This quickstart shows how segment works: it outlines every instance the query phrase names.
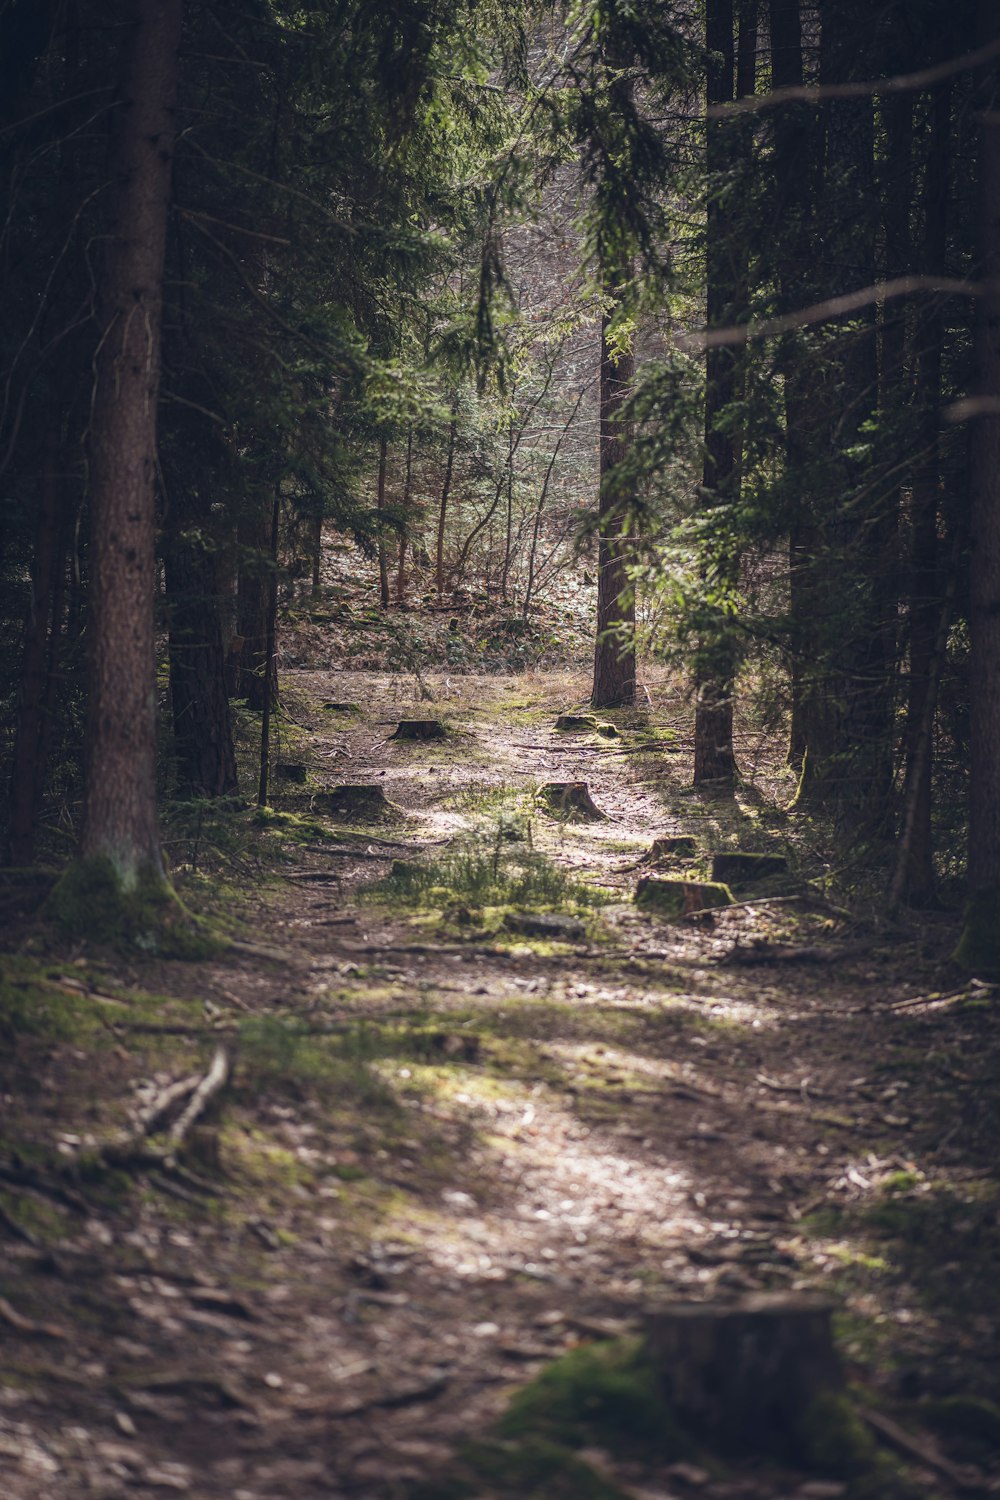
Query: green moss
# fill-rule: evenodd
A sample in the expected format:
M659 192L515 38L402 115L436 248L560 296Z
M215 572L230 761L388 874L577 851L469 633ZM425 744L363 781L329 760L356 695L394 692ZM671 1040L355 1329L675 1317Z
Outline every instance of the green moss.
M100 858L73 861L60 878L47 901L45 911L66 936L112 945L137 948L166 957L196 960L213 956L225 948L226 938L212 931L206 923L189 913L164 877L150 868L141 871L134 884L126 886L110 858Z
M497 1429L505 1438L539 1436L574 1448L596 1442L614 1452L634 1453L642 1449L679 1456L690 1448L674 1424L658 1393L655 1375L638 1338L584 1346L571 1351L544 1370L535 1380L516 1394Z
M966 972L984 979L1000 979L1000 886L991 886L981 889L972 895L966 906L962 933L954 954L954 960Z
M640 878L635 893L635 904L671 917L675 917L698 911L722 907L734 903L729 887L719 882L695 881L680 878L651 875Z
M849 1396L843 1392L826 1391L819 1394L811 1401L802 1418L796 1436L797 1458L808 1468L837 1479L848 1480L868 1473L875 1463L877 1450L874 1438L857 1413Z

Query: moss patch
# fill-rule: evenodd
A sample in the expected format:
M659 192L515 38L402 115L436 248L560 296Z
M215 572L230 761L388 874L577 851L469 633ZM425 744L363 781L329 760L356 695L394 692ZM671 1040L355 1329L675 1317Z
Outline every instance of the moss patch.
M74 861L59 879L46 904L46 912L66 936L117 946L133 947L158 956L193 960L206 959L224 950L227 941L186 910L173 888L154 870L143 871L133 888L126 888L109 858Z

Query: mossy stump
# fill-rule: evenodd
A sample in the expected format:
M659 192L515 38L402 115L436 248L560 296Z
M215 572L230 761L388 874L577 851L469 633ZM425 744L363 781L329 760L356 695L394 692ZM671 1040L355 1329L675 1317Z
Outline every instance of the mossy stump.
M359 710L356 704L348 702L343 702L327 701L322 704L322 709L326 712L342 714L357 714Z
M734 885L750 884L774 875L787 873L787 860L784 854L756 853L727 851L716 853L713 857L711 869L711 880Z
M655 838L646 857L648 862L654 864L673 858L694 858L697 853L697 842L693 835L673 835Z
M730 905L734 902L726 884L655 875L643 876L638 882L634 899L636 904L670 917L677 917Z
M305 784L307 777L307 769L305 764L300 762L280 761L275 764L275 776L279 779L296 784Z
M394 740L422 741L439 740L447 737L448 732L441 720L431 719L401 720L390 738Z
M974 893L968 901L964 912L962 933L954 954L954 961L967 973L985 980L1000 980L1000 887L986 887Z
M676 1303L650 1314L647 1325L647 1346L665 1401L681 1424L721 1453L763 1453L798 1463L809 1458L811 1416L817 1406L843 1390L843 1375L831 1335L832 1302L802 1294L749 1294L731 1303Z
M344 784L315 794L312 800L313 807L319 813L347 821L372 822L402 817L402 810L387 798L382 787L376 784Z
M598 721L591 715L583 715L561 714L557 717L554 727L556 731L568 733L586 733L595 732L598 727Z
M538 794L540 804L550 816L569 821L601 821L607 816L593 803L587 782L550 782L542 785Z

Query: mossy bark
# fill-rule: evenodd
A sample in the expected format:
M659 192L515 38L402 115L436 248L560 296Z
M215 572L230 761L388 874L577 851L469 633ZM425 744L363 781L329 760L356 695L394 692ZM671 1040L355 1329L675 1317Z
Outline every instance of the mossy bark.
M210 956L225 946L225 940L214 935L204 923L190 915L160 870L152 866L141 867L134 879L126 882L110 859L101 857L74 861L61 876L46 903L46 914L69 936L103 944L138 948L165 956L196 959Z
M1000 886L986 886L973 894L966 906L962 933L954 955L955 962L968 973L987 979L1000 979Z

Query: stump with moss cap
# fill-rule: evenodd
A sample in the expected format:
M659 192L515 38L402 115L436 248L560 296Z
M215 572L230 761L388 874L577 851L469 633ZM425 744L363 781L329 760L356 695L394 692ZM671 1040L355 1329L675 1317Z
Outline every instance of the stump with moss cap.
M670 835L654 838L646 857L649 863L655 864L668 859L693 859L697 853L697 841L693 835Z
M587 782L552 782L541 785L537 798L543 809L551 816L565 820L580 821L600 821L607 817L593 802Z
M647 1346L667 1405L685 1427L723 1453L760 1452L798 1463L810 1459L812 1417L819 1407L826 1408L843 1391L843 1376L831 1334L832 1303L815 1295L751 1293L730 1303L676 1303L650 1314L647 1325Z
M382 787L377 784L344 784L315 794L312 800L312 807L319 813L349 821L369 822L397 819L403 816L401 809L387 798Z
M667 916L678 917L734 904L731 893L725 884L654 875L643 876L638 882L634 898L636 904Z
M426 741L446 738L448 732L445 726L440 720L431 719L400 720L390 739L397 740Z

